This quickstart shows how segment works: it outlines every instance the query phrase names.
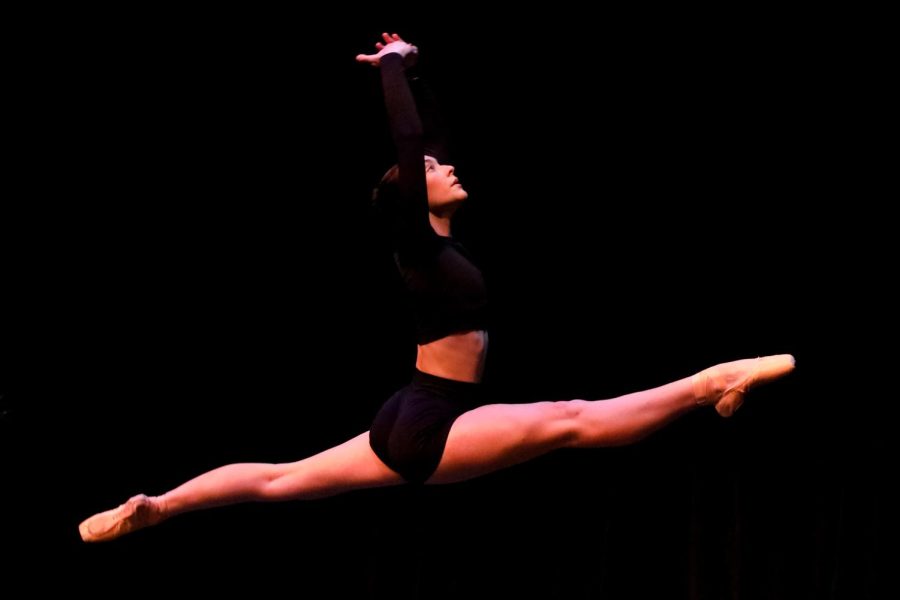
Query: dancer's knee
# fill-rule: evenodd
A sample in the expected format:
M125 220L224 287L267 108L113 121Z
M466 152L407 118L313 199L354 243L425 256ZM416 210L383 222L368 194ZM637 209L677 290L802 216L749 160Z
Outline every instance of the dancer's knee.
M533 416L526 424L526 436L541 445L549 444L556 447L563 447L575 445L580 436L584 434L584 425L582 417L583 411L587 403L583 400L570 400L566 401L547 401L535 403Z

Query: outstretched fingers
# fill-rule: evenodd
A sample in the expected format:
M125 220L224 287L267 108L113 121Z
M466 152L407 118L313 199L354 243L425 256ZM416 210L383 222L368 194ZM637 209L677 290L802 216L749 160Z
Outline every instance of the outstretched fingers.
M414 62L418 49L414 46L405 42L397 33L390 34L384 31L381 35L383 41L376 42L375 45L377 52L373 54L357 54L356 61L363 63L368 63L375 67L379 66L381 57L385 54L391 52L395 52L400 54L404 57L405 63L410 64Z
M402 42L404 41L398 34L394 33L395 34L382 33L382 37L385 43L380 42L376 42L375 45L376 49L381 50L385 47L385 44L389 44L396 41Z

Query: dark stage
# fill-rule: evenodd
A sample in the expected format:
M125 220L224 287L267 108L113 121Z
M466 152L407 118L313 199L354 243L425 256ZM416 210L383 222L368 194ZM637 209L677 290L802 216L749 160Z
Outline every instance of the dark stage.
M889 297L879 292L880 223L847 188L835 51L805 27L728 19L703 28L688 15L611 15L606 20L521 14L522 23L495 26L464 16L299 23L285 15L105 16L118 25L67 31L65 15L26 21L30 42L15 73L24 129L13 168L25 180L4 206L6 309L0 407L4 517L0 532L6 585L77 590L94 596L212 594L322 598L875 599L897 593L887 576L887 420L878 405L890 399L861 387L879 372L858 331L884 331ZM384 26L394 28L421 49L421 71L432 83L451 133L451 162L471 195L453 227L483 267L494 311L486 380L495 402L607 398L666 383L728 359L794 353L798 369L787 378L752 393L732 420L698 410L632 447L557 452L484 478L450 486L369 490L316 501L231 506L183 516L108 544L82 544L77 523L140 492L157 494L225 462L293 462L365 431L379 406L412 374L416 346L389 250L371 227L369 191L393 159L376 69L354 63L355 54L369 51Z

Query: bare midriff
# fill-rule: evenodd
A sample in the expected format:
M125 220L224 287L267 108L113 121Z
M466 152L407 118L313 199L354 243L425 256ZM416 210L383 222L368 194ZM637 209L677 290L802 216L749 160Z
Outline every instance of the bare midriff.
M488 344L488 332L483 330L477 330L450 335L426 344L418 345L416 368L420 371L448 379L469 382L480 382L484 368Z

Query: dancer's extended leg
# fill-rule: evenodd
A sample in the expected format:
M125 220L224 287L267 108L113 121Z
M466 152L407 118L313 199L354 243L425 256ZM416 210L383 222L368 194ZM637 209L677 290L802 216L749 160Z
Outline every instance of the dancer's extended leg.
M447 483L468 479L525 461L561 447L595 447L621 445L639 440L677 417L702 405L714 405L723 416L731 415L750 388L786 375L794 368L794 358L788 354L719 364L690 377L655 388L607 400L591 401L577 400L523 404L495 404L483 406L461 415L451 429L441 463L428 483Z
M228 465L209 471L160 496L152 497L141 495L133 497L119 507L93 516L82 522L79 528L83 540L93 542L110 540L130 532L158 523L167 518L184 512L248 501L274 501L319 498L361 488L399 484L403 481L401 477L382 463L370 448L366 432L338 446L297 462L280 464L249 463Z

